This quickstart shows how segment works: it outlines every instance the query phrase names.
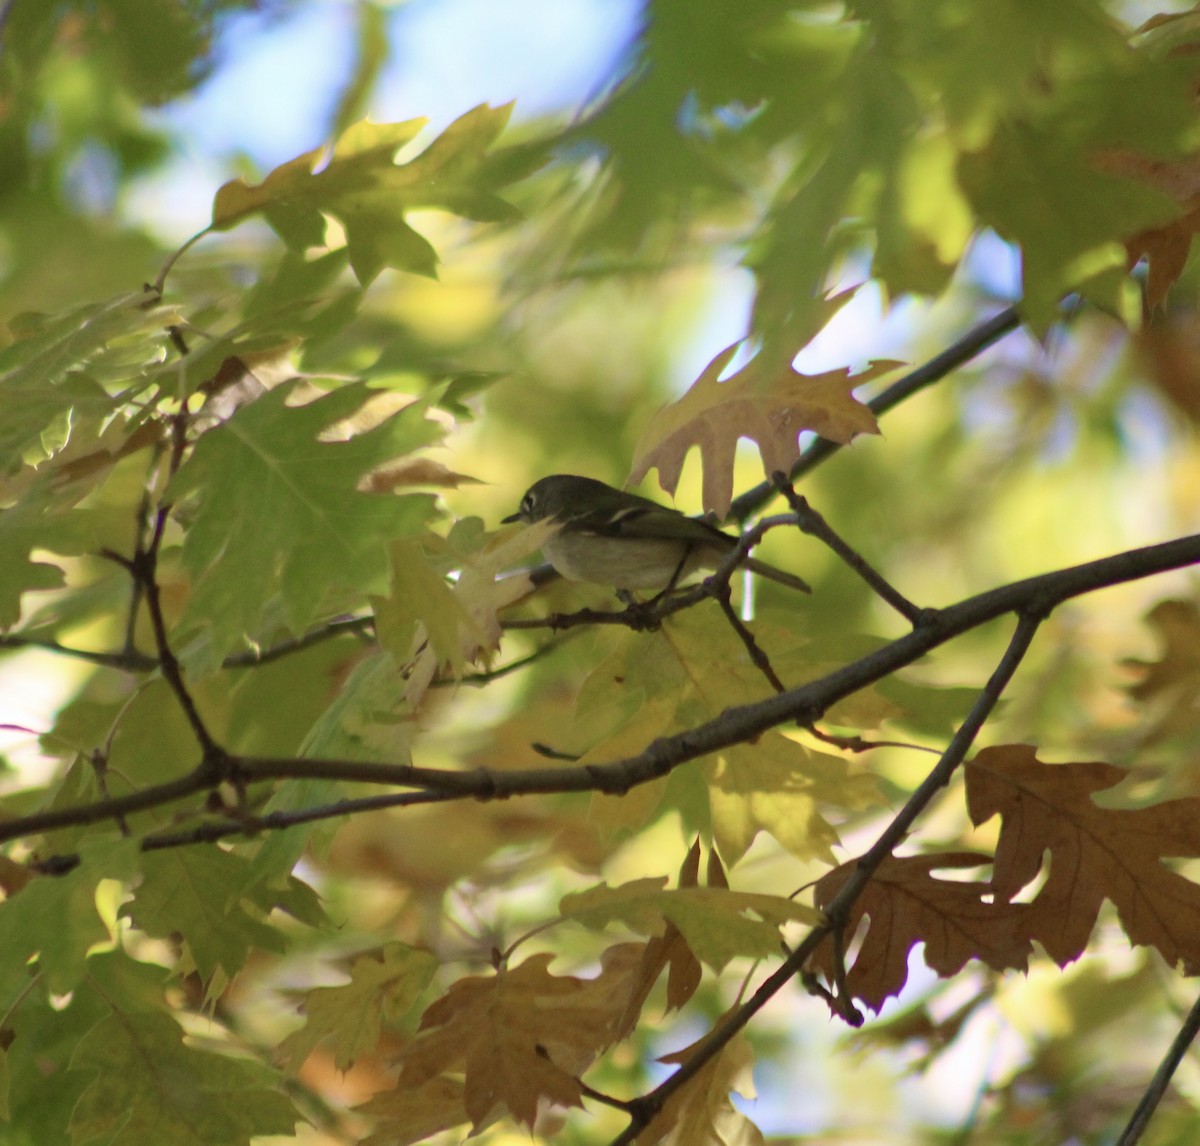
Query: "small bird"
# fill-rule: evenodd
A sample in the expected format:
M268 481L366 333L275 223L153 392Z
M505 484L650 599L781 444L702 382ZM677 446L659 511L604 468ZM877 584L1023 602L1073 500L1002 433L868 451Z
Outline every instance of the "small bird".
M551 565L565 578L611 586L621 591L642 590L666 591L696 570L715 569L738 544L738 538L722 532L711 524L590 478L562 473L539 479L524 495L519 510L502 521L531 523L551 518L562 527L543 544L543 553ZM810 586L800 578L749 557L742 564L755 573L799 591L811 592Z

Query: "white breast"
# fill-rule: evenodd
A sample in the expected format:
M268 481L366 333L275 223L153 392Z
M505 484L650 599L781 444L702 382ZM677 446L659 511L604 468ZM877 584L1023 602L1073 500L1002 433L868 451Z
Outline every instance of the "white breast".
M678 571L677 581L698 569L715 567L723 555L716 547L688 548L678 541L649 539L613 539L586 533L575 533L563 531L550 538L543 547L544 555L560 574L569 579L608 585L618 589L663 590ZM678 570L682 560L685 566Z

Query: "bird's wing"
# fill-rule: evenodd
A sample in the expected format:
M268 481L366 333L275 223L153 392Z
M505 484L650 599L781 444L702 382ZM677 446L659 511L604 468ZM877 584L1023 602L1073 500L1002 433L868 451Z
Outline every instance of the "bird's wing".
M623 505L615 510L590 513L577 521L577 526L601 536L635 539L668 539L731 548L737 540L702 520L688 517L679 512L646 500L635 505Z

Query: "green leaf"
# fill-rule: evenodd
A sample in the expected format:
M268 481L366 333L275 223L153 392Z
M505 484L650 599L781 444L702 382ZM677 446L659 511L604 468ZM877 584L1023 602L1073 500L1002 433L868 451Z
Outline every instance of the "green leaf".
M378 1043L383 1017L398 1018L410 1007L429 984L438 967L438 961L431 953L412 948L402 943L389 943L377 950L357 956L350 969L350 981L342 986L314 988L304 993L303 1009L307 1017L304 1026L284 1040L278 1049L294 1068L299 1067L322 1040L333 1038L334 1066L341 1071L349 1069L358 1058L374 1049Z
M664 919L674 923L698 958L720 972L735 957L767 958L779 954L780 926L792 920L812 925L821 917L813 908L783 897L740 892L717 887L664 889L665 879L645 878L612 888L604 884L590 890L565 896L560 903L561 914L590 928L600 928L617 919L641 934L660 935Z
M387 540L417 531L432 515L433 499L423 495L394 496L359 492L356 484L375 467L437 440L442 431L425 417L425 406L415 402L374 429L342 441L319 441L321 432L358 411L371 392L355 383L301 407L287 405L292 386L279 387L239 410L229 421L204 435L169 487L168 496L178 500L195 494L182 559L194 582L184 624L211 626L211 657L218 658L255 630L267 605L278 592L289 627L301 632L319 616L324 602L340 593L383 589L388 573Z
M982 220L1008 240L1019 245L1023 256L1024 317L1041 329L1055 318L1062 295L1108 267L1124 265L1125 253L1119 242L1122 237L1165 222L1178 215L1178 206L1164 194L1127 180L1096 172L1088 157L1064 142L1057 124L1041 127L1020 123L1004 124L986 148L962 158L959 174Z
M211 847L167 850L147 854L143 860L144 875L133 900L121 909L140 928L155 937L166 937L179 932L187 943L197 970L206 983L219 968L230 978L241 969L250 951L256 948L279 952L286 949L285 935L262 920L276 902L286 903L292 892L273 892L262 886L255 887L253 900L248 902L243 893L249 883L249 862L242 856Z
M72 1146L159 1146L167 1141L176 1146L247 1146L255 1135L292 1133L301 1116L281 1092L268 1086L272 1076L252 1063L186 1047L179 1024L163 1013L112 1013L82 1039L71 1061L71 1071L96 1072L96 1077L81 1096L70 1118Z
M260 210L284 241L296 251L325 243L325 212L344 225L350 262L360 282L368 285L386 266L433 276L438 260L434 248L405 221L406 212L420 208L440 208L469 219L485 222L513 221L520 213L495 193L495 188L520 172L506 172L486 154L511 116L512 104L497 108L480 105L459 118L414 159L399 165L394 162L397 151L415 138L427 121L421 118L393 124L357 123L346 130L337 141L328 164L315 171L323 153L319 149L304 154L273 170L260 186L252 187L239 179L223 185L214 199L212 229L227 230Z
M90 947L113 940L109 924L100 916L96 904L96 888L102 879L129 880L138 868L139 849L136 839L85 842L80 848L80 864L66 875L36 877L0 905L0 999L11 1000L28 974L27 962L35 956L48 989L62 995L74 989L83 975Z
M461 631L475 628L472 617L447 583L443 574L433 568L427 559L419 538L404 538L393 542L390 547L392 574L388 595L371 599L376 620L376 632L382 646L390 651L400 664L413 655L412 642L417 623L421 623L439 663L448 661L455 676L461 672L463 665Z
M398 763L410 763L412 742L418 730L404 704L406 680L401 674L393 657L384 651L364 658L356 665L332 702L314 725L301 748L301 755L311 757L332 757L356 760L377 760Z
M52 316L28 316L19 327L24 336L0 353L0 468L11 472L26 452L34 448L51 424L68 416L103 418L137 385L129 385L158 362L167 336L164 329L179 318L173 310L157 305L157 295L129 291L102 303L92 304ZM118 390L116 397L108 389Z

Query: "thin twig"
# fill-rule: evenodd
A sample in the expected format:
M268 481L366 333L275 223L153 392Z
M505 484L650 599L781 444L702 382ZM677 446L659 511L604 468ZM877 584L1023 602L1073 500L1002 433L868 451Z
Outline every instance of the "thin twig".
M307 649L332 638L348 634L363 634L373 629L374 621L372 617L352 617L337 618L294 638L287 638L265 648L248 650L227 656L222 662L222 668L254 668Z
M298 637L285 639L272 646L231 654L222 660L221 667L226 669L253 668L306 649L324 641L348 633L360 633L371 629L374 620L369 617L347 617L329 622ZM157 657L133 648L112 652L90 650L64 645L54 640L17 634L0 635L0 649L39 649L100 666L133 672L151 672L161 667ZM106 552L104 556L117 561L126 571L131 567L128 560Z
M548 759L570 762L575 762L581 759L581 755L562 751L544 743L535 741L530 743L530 748L538 755Z
M1020 317L1016 307L1009 307L977 326L948 348L895 382L865 404L877 417L887 412L921 390L936 382L966 363L1020 325ZM776 491L771 481L765 481L743 493L732 502L727 520L743 521L754 514L773 497ZM789 472L789 480L794 482L840 450L842 444L818 437L803 452Z
M904 741L882 740L869 740L860 736L841 736L823 731L814 725L810 725L805 730L817 739L839 749L857 754L888 747L937 754L941 755L939 749Z
M134 650L123 652L101 652L65 646L54 640L23 636L19 634L0 635L0 649L38 649L101 666L137 672L154 670L159 666L156 657Z
M293 811L278 811L258 815L242 814L226 819L204 821L193 828L149 833L140 840L141 851L149 852L210 843L237 836L249 837L265 831L280 831L305 824L346 817L355 814L392 808L441 803L457 798L456 794L431 792L404 792L340 800L332 804ZM29 866L46 875L63 875L75 869L80 861L79 853L55 853L32 862Z
M107 746L106 749L93 751L89 758L101 797L106 800L111 799L107 782L108 762ZM125 815L115 815L113 818L122 836L127 837L132 835Z
M718 588L714 595L726 618L745 647L752 663L757 667L778 694L786 691L786 687L775 672L767 656L750 630L733 609L730 599L730 589L728 583Z
M845 949L845 924L834 925L831 932L830 939L833 945L834 991L828 998L832 1001L833 1010L851 1026L855 1028L862 1026L864 1017L855 1004L846 982Z
M1165 1094L1174 1073L1200 1030L1200 997L1193 1005L1118 1140L1115 1146L1132 1146L1140 1140L1158 1105Z
M217 769L227 756L210 733L183 678L182 668L170 644L157 578L157 560L170 508L163 504L156 513L153 533L149 545L139 548L127 566L132 576L141 582L152 627L160 670L176 698L201 749L204 764Z
M805 497L798 494L782 472L778 471L771 476L775 486L788 502L796 516L798 527L802 532L816 537L830 548L847 566L862 578L877 595L915 626L925 617L925 610L910 601L896 589L829 525L820 513L813 508Z

